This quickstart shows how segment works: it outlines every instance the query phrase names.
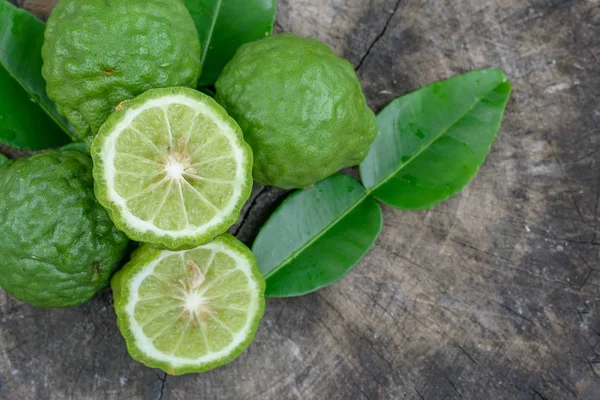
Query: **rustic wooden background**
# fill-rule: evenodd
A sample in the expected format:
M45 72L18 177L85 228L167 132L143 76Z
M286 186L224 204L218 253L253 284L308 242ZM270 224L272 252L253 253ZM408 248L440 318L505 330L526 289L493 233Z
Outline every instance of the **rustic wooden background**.
M172 377L131 360L116 326L110 291L104 291L85 306L62 310L38 310L0 292L0 398L9 400L82 399L511 399L600 399L600 2L596 0L280 0L276 29L319 38L355 64L371 106L377 111L392 99L421 86L472 69L492 66L503 69L513 82L514 91L497 141L477 178L459 195L427 212L403 212L384 206L385 229L371 252L347 277L333 286L301 298L268 300L266 314L253 345L234 363L206 374ZM242 220L233 230L248 244L261 224L285 193L258 186ZM25 6L35 7L42 16L51 0L25 1Z

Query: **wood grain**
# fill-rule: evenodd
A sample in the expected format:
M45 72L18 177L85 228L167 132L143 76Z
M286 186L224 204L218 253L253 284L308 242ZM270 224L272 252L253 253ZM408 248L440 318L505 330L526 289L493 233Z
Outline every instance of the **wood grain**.
M374 249L352 273L333 286L302 298L268 300L266 314L254 343L239 359L227 366L201 375L167 377L130 359L116 327L110 292L105 290L85 306L63 310L37 310L0 292L0 398L5 399L418 399L599 399L600 387L600 2L589 0L280 0L276 29L320 38L356 66L370 104L377 112L392 99L428 83L476 68L499 67L511 78L514 91L499 136L478 176L460 195L429 211L403 212L384 206L384 230ZM286 193L277 189L257 187L241 221L231 230L249 244L262 223Z

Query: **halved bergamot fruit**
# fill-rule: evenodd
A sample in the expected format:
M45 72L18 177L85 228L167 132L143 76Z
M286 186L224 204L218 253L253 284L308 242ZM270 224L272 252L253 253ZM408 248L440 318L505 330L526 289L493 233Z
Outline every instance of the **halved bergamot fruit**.
M145 244L134 253L131 260L111 280L114 297L114 304L120 330L126 340L130 356L148 366L158 368L172 375L205 371L226 364L242 353L252 340L264 311L264 296L265 284L250 250L229 234L225 234L206 245L189 250L173 251L159 249Z
M132 100L122 103L102 126L92 143L91 152L94 163L95 192L99 201L107 210L116 226L132 239L174 249L192 248L206 243L225 231L238 219L241 208L251 193L252 151L244 141L241 129L225 110L210 97L189 88L165 88L150 90Z

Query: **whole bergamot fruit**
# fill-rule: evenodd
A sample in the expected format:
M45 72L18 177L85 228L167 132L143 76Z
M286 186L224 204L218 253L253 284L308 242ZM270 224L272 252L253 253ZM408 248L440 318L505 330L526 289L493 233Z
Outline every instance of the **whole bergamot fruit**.
M43 63L42 73L47 83L48 96L57 104L58 111L68 119L81 139L95 135L100 127L121 101L132 98L152 88L161 87L184 86L195 88L201 71L199 38L192 19L182 0L137 0L117 1L95 0L60 0L54 9L47 23L42 51Z
M107 213L96 200L93 193L92 162L90 156L77 151L49 151L44 153L22 158L0 168L0 230L2 237L0 244L0 286L16 298L39 307L68 307L86 302L99 290L109 284L110 278L127 250L128 238L115 228Z
M377 132L376 118L367 104L355 71L348 61L335 55L329 47L318 41L289 34L281 34L243 45L226 67L216 83L217 99L237 121L254 153L254 177L257 182L282 188L303 188L327 177L342 168L358 164L364 159Z

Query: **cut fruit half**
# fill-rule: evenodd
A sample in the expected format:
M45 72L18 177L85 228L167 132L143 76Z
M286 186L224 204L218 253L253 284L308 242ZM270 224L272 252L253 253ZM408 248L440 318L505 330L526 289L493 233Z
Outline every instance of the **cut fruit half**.
M252 183L252 151L244 140L241 129L225 110L210 97L189 88L163 88L150 90L132 100L122 103L103 125L92 142L91 153L94 163L94 175L97 199L107 210L116 226L132 239L174 249L192 248L207 243L235 223L243 205L250 195Z
M115 274L111 283L114 294L114 304L120 330L126 340L130 356L150 367L159 368L172 375L196 372L203 372L228 363L244 351L253 339L265 307L264 295L265 283L257 267L255 258L247 248L231 235L225 234L206 245L194 249L175 252L144 245L133 254L131 261Z

